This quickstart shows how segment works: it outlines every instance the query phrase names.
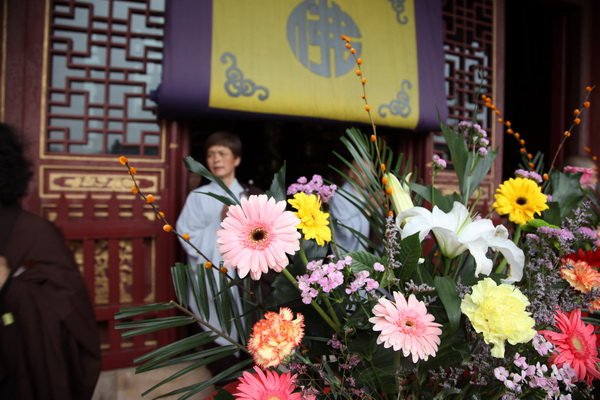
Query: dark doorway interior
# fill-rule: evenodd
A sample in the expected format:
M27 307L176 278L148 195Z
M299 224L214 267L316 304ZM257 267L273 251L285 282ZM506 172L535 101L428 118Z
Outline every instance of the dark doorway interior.
M558 149L564 131L569 127L573 109L577 107L584 89L577 87L580 55L578 49L581 36L581 6L567 1L539 0L506 0L506 14L505 104L503 113L507 120L511 121L513 129L525 140L527 150L534 155L538 152L544 153L544 170L547 170ZM516 139L505 134L504 142L503 179L514 176L514 170L521 167L520 146ZM565 156L577 151L575 141L567 141L566 148L558 156L555 166L560 167Z
M268 190L274 174L286 163L286 185L292 184L299 176L306 176L309 180L313 174L320 174L324 179L339 183L340 177L329 165L341 166L340 162L333 152L345 154L345 147L340 140L349 127L356 127L366 134L371 134L372 130L369 125L358 125L354 123L304 120L267 119L258 117L243 117L234 116L225 118L209 118L199 121L192 121L187 124L190 134L191 156L204 164L204 141L209 134L218 130L228 130L240 136L243 143L242 163L235 173L241 182L253 180L255 185ZM377 127L378 135L385 136L387 144L393 149L399 149L402 143L409 143L416 135L425 138L425 134L408 133L397 129Z

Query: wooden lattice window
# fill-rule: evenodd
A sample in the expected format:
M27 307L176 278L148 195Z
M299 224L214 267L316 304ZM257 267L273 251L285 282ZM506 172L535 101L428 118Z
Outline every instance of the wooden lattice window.
M445 88L449 113L447 123L451 126L455 126L459 121L472 120L474 110L478 108L477 120L480 125L488 131L490 135L492 148L496 146L495 130L492 130L493 120L490 112L482 107L482 102L477 99L477 93L483 93L493 97L494 70L493 65L494 43L493 37L494 31L494 0L443 0L444 40L445 62ZM435 181L450 192L456 189L455 175L450 171L444 171ZM434 152L444 159L449 160L448 150L441 132L434 135ZM484 190L483 199L489 198L489 188L485 188L485 183L481 186Z
M164 14L164 0L51 0L48 59L49 66L46 145L44 151L48 154L87 154L91 155L124 154L147 156L158 156L161 141L160 128L154 113L156 105L147 97L150 91L157 88L160 81L163 40Z
M445 27L444 49L445 53L445 70L446 92L449 111L448 123L453 124L461 121L470 119L478 102L476 95L478 89L487 94L491 94L494 76L493 65L493 0L443 0L443 15ZM477 117L483 126L488 126L489 114L481 112Z

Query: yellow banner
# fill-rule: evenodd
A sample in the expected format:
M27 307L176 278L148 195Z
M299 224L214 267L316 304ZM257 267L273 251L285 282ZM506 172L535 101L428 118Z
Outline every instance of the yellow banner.
M365 87L375 124L414 129L419 119L418 64L414 1L364 0L215 0L213 2L211 72L209 103L211 108L252 112L257 113L315 117L335 120L370 123L362 97L362 87L354 59L340 38L342 34L348 36L359 57L364 61L360 68L367 81Z

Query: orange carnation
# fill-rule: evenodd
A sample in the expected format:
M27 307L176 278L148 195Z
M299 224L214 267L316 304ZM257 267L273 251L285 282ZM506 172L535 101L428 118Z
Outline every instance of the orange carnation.
M600 273L589 265L586 261L581 261L565 260L560 271L562 277L575 289L581 292L586 293L595 288L600 287Z
M248 344L248 349L253 356L255 363L261 367L266 368L279 365L287 356L291 354L294 348L299 345L304 335L304 316L298 313L296 319L293 319L293 311L285 306L284 308L280 308L279 313L273 312L266 312L263 319L259 320L253 327L253 331Z
M600 310L600 298L598 298L587 304L587 308L593 311Z

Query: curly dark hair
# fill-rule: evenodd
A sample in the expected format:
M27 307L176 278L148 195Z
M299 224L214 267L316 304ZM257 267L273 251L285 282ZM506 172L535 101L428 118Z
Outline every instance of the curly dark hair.
M17 203L19 199L26 194L29 181L32 175L29 161L25 158L22 145L14 129L4 123L0 123L0 205L11 205Z

